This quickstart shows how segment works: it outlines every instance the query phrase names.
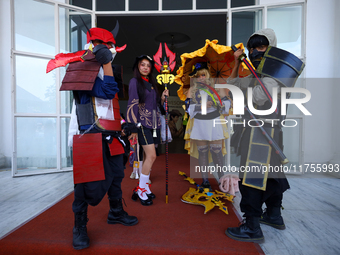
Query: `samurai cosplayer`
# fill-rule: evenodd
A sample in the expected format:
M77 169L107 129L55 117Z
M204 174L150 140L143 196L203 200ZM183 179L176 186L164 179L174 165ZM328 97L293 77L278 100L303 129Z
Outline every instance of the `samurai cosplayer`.
M94 206L98 205L107 192L110 207L107 219L107 224L122 224L126 226L132 226L138 223L138 219L124 211L122 204L122 194L121 183L124 177L124 143L121 137L121 121L117 94L119 90L113 74L112 62L117 52L123 51L124 47L115 47L116 42L113 34L107 30L100 28L90 28L87 33L87 43L84 50L76 53L68 53L75 55L70 61L67 54L58 54L55 59L50 61L47 71L59 66L69 65L60 90L72 90L75 99L71 123L76 123L75 130L81 135L73 136L74 176L77 168L86 171L89 167L85 162L96 161L95 167L92 163L91 167L102 169L104 178L92 180L88 178L83 182L75 182L74 189L74 200L72 206L75 219L75 224L73 230L73 248L77 250L89 247L89 238L87 232L87 226L88 218L87 213L88 205ZM99 150L103 154L96 160L90 158ZM75 146L83 141L87 142L87 147ZM79 159L75 156L79 154L84 155ZM123 133L129 133L126 129ZM70 123L70 134L72 128Z
M186 102L186 107L190 117L186 130L184 139L190 144L190 150L198 152L198 159L201 173L203 178L202 187L212 189L208 177L209 157L212 158L213 164L222 167L224 164L224 155L226 152L224 146L225 139L229 138L226 124L218 125L214 125L214 120L224 119L223 114L228 114L231 102L221 89L216 91L210 81L211 76L206 62L199 62L193 68L193 72L189 74L189 77L193 79L193 84L190 88ZM203 96L207 96L207 115L202 115L202 100ZM218 177L221 178L223 174L222 172L218 172ZM194 156L196 153L189 153ZM219 96L215 93L218 92Z
M290 187L283 171L275 172L269 170L268 175L260 176L256 174L251 178L247 178L246 173L240 171L240 178L239 187L242 197L240 204L240 208L244 215L245 219L239 227L231 227L226 230L226 235L231 238L240 241L261 243L265 240L259 223L265 224L280 230L286 229L281 213L283 194ZM278 89L278 98L280 98L280 87L285 85L278 82L274 75L267 75L265 72L280 73L281 64L267 66L266 59L270 55L269 50L276 51L281 49L276 48L277 41L275 33L272 29L268 28L257 31L251 35L246 45L249 52L249 58L261 80L264 86L271 94L274 87ZM242 131L234 134L238 136L233 138L237 143L236 153L241 156L240 166L244 169L255 164L262 165L268 164L273 167L282 165L279 157L267 142L263 142L263 134L257 127L251 126L244 126ZM238 77L238 71L241 61L239 57L243 54L243 50L239 49L234 53L235 65L227 82L245 90L249 87L252 87L252 100L255 108L259 110L265 110L270 109L271 103L265 93L263 88L253 74L247 77L241 78ZM281 117L280 101L277 105L277 111L265 116L254 116L258 119L266 119L263 126L265 130L278 145L283 150L282 137L282 131L280 123ZM243 116L247 122L251 116L246 112ZM264 202L266 206L265 211L262 211L262 206ZM276 60L282 57L278 54L275 58Z

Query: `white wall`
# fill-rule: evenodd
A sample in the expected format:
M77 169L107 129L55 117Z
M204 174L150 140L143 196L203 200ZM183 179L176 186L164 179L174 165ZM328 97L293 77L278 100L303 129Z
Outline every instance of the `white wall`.
M12 134L13 126L12 128L11 109L11 61L10 57L11 49L11 32L10 9L10 0L0 0L0 43L1 47L0 62L0 128L0 167L3 167L3 156L6 158L5 163L7 168L9 166L12 155Z
M334 59L334 77L336 77L333 84L334 88L333 92L334 91L332 99L333 103L332 106L334 119L332 133L333 137L332 144L333 156L330 163L340 164L340 136L339 132L340 122L339 114L340 104L339 100L340 92L340 68L336 63L340 58L340 49L339 51L340 43L340 32L335 34L334 42L335 48L333 59ZM340 19L340 15L338 15L340 8L340 1L334 1L336 2L334 10L336 13L334 21L337 27L339 32ZM340 172L338 176L340 176Z
M339 28L335 21L338 14L335 13L340 9L335 8L338 4L338 0L327 0L322 2L322 8L320 8L320 1L316 0L308 0L307 4L306 63L306 75L307 81L306 88L311 92L312 100L306 106L313 115L312 117L306 116L305 121L305 162L326 163L332 158L334 148L332 144L334 140L334 127L333 104L332 99L334 94L332 82L335 75L335 71L334 66L336 66L337 59L335 58L334 53L339 51L339 41L335 40L339 37Z
M336 64L340 58L340 28L339 30L340 22L340 17L339 13L340 9L340 1L336 0L334 0L334 8L333 12L335 13L335 20L334 18L335 29L336 29L334 33L334 46L335 48L333 53L334 63L333 67L334 69L334 77L339 78L340 78L340 68L338 64Z

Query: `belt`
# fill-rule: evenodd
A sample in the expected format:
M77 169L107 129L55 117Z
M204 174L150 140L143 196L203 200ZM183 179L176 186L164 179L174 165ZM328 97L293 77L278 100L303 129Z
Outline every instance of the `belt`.
M214 119L220 116L221 115L219 111L217 109L216 111L209 113L205 114L207 115L202 115L201 113L197 113L194 117L196 119L205 119L207 120Z

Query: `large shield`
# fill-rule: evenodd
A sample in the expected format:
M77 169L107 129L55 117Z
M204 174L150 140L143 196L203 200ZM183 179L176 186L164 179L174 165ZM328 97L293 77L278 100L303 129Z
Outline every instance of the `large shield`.
M256 71L258 74L267 76L271 77L277 81L281 86L290 87L294 87L296 81L299 76L303 70L305 65L300 59L293 54L287 51L275 47L269 46L264 55Z

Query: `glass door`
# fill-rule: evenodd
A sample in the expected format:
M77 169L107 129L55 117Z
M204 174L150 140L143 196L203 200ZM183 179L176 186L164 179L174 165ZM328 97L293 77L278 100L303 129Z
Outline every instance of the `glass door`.
M46 74L47 64L56 54L74 52L82 49L86 41L86 27L91 27L92 11L58 2L49 2L29 0L12 0L12 22L14 30L12 38L12 70L13 74L12 89L12 119L14 128L13 139L12 176L19 176L66 171L72 170L72 152L67 142L68 136L68 131L72 102L72 96L70 92L59 92L61 81L65 73L66 67L56 69Z
M245 45L250 35L263 27L263 8L259 8L253 9L243 9L236 11L230 12L229 17L232 16L228 20L230 24L228 24L231 28L228 34L228 45L232 45L242 43ZM241 120L241 116L228 116L228 126L230 135L230 139L226 140L227 155L226 158L226 165L232 167L239 167L240 163L240 158L235 150L234 143L231 147L231 137L234 132L238 132L243 129L243 125ZM245 53L248 54L246 47L245 49ZM230 124L233 123L233 125Z

